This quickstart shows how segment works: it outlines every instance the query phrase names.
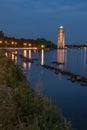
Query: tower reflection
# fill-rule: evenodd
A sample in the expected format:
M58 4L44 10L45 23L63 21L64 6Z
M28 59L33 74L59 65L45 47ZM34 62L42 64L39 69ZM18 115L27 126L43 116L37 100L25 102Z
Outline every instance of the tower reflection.
M44 49L42 49L41 52L41 65L44 65Z
M58 64L59 69L62 69L63 71L64 67L65 60L65 56L64 52L65 54L64 49L58 49L58 59L57 59L59 66Z
M87 51L85 47L84 49L84 68L86 68L86 60L87 52L85 51Z

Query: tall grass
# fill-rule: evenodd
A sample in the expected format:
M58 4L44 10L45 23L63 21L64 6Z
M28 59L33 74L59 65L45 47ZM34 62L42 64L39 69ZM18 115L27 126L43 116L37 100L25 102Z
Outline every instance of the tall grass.
M5 57L4 51L0 51L0 78L3 80L0 80L0 121L0 130L41 130L68 130L71 128L67 124L62 121L62 117L57 107L51 103L51 101L47 98L42 96L39 92L34 92L36 91L32 90L29 83L23 74L22 71L19 66L18 66L12 61L9 58Z

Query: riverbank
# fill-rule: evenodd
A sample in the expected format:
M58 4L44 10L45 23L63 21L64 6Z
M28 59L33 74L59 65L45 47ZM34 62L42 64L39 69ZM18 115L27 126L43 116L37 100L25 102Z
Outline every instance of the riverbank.
M30 85L20 68L17 65L4 55L4 51L0 51L0 130L22 130L20 129L27 130L69 130L71 125L66 122L64 122L60 113L60 112L57 107L53 104L47 98L42 96L39 92L39 89L36 93L35 91L31 89Z

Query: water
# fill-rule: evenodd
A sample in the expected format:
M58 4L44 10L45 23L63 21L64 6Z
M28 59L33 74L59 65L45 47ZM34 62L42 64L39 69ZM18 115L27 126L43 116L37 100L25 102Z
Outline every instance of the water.
M59 74L55 74L54 70L52 70L46 69L39 65L46 63L44 64L46 64L57 67L63 70L69 71L76 74L80 74L82 76L87 77L87 68L86 70L87 64L87 50L85 49L68 49L64 50L57 50L44 52L43 50L40 52L33 52L26 51L29 53L19 51L18 53L22 54L27 57L36 59L38 59L33 62L35 63L24 62L19 59L17 59L18 63L20 64L28 78L33 88L36 89L36 88L38 84L41 85L42 88L41 88L43 95L48 97L57 103L58 106L65 117L72 122L72 125L73 127L78 129L79 130L87 130L87 85L85 86L81 86L81 83L74 83L69 80L67 80L68 76L66 76ZM60 63L62 63L58 65L59 64L53 64L54 61Z

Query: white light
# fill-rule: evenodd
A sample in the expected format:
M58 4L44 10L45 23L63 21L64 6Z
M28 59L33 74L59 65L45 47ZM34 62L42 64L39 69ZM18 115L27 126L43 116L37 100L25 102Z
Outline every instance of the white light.
M63 29L65 27L61 26L59 28Z

